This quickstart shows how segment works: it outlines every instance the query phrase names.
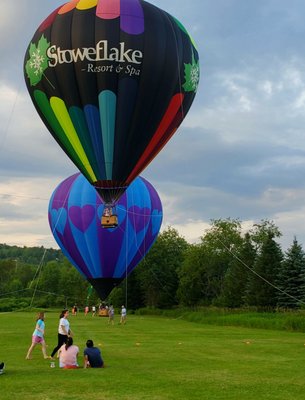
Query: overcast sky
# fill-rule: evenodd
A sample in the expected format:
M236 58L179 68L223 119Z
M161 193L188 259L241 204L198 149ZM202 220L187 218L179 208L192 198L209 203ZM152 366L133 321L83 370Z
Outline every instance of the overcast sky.
M284 249L291 245L294 236L305 246L305 3L301 0L205 0L150 0L155 5L161 7L180 20L191 34L199 47L201 79L197 95L189 113L173 138L142 174L154 185L162 200L164 215L163 229L171 225L190 242L198 241L213 218L239 218L247 227L265 218L274 221L283 234L281 241ZM48 225L47 212L50 196L57 185L65 178L76 172L76 168L63 152L45 128L33 106L25 85L23 75L23 60L27 46L38 26L52 11L65 2L56 0L0 0L0 122L0 243L23 246L57 247Z

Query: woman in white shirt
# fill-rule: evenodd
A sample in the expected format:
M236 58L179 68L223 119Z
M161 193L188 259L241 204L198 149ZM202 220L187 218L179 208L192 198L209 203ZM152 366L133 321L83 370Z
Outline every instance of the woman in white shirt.
M62 345L66 343L68 338L69 337L73 335L71 330L70 329L70 324L68 320L69 310L66 309L61 312L59 319L60 318L58 330L58 342L57 346L53 349L51 356L52 359L54 359L54 356L57 352L62 346Z

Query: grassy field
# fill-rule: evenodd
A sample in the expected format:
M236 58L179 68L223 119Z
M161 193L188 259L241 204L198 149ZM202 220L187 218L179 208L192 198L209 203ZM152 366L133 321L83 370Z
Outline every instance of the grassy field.
M31 336L35 323L35 312L0 313L0 360L6 361L6 369L4 374L0 376L0 398L7 400L75 400L83 399L110 400L174 399L211 400L225 399L244 400L260 399L303 400L305 395L305 359L304 334L281 331L236 327L229 327L208 325L171 318L148 316L128 316L128 323L124 326L118 325L118 316L115 326L109 326L105 318L80 315L76 317L70 316L71 327L75 334L74 341L83 351L85 341L90 338L101 348L106 365L106 369L96 369L62 370L58 368L50 368L50 360L43 360L40 348L35 348L32 360L25 360L26 352L31 340ZM58 313L47 312L46 317L46 339L50 353L56 343L58 318Z

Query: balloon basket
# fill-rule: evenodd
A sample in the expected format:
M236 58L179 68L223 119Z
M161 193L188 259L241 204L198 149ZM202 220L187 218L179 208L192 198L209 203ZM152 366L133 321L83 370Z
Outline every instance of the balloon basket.
M101 310L100 308L98 315L101 317L106 317L110 316L108 314L108 310L106 308L102 308Z
M118 219L117 215L115 215L107 216L103 215L101 220L101 224L103 228L114 228L118 226Z

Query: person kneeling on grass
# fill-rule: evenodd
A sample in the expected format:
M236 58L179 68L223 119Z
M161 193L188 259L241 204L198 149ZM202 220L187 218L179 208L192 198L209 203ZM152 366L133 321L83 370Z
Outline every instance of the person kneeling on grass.
M84 368L102 368L104 367L104 363L101 355L101 351L96 347L94 347L93 341L89 339L88 341L87 339L86 346L87 346L84 351Z
M60 368L71 369L79 368L78 367L77 358L79 351L79 350L78 346L74 345L73 344L73 339L72 337L68 337L66 344L62 345L62 346L59 350L59 364Z

